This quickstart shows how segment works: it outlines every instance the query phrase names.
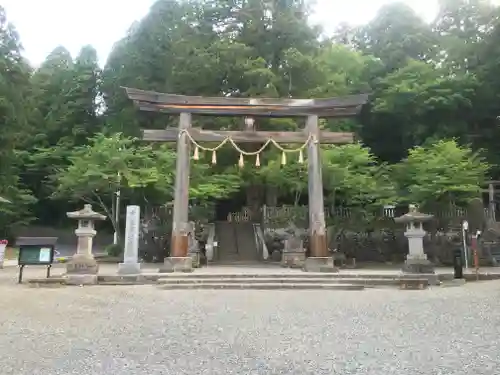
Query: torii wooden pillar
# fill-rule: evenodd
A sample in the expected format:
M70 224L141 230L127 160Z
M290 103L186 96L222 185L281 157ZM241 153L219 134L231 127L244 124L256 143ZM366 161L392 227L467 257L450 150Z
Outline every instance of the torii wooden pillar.
M143 130L144 141L169 142L177 142L176 181L175 185L171 255L165 262L167 271L191 271L191 260L188 256L188 241L187 237L189 188L190 148L188 137L184 131L188 130L192 138L198 142L219 142L230 136L235 142L242 143L264 142L271 138L280 143L303 143L312 135L313 139L308 145L308 168L310 243L311 254L309 271L317 271L325 267L333 267L333 261L329 254L327 247L320 151L320 144L344 144L353 142L353 133L321 132L319 128L319 117L351 117L357 115L367 100L367 95L359 95L342 98L322 99L259 99L237 98L209 98L175 95L125 88L128 95L141 110L180 114L179 127L162 130ZM306 119L306 130L298 132L229 131L210 131L191 128L191 114L230 116L301 117Z

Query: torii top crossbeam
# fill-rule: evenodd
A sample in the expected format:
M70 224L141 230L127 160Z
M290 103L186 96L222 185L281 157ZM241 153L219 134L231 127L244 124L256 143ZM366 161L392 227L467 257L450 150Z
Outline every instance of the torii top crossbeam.
M357 115L368 98L367 94L355 95L337 98L317 99L289 99L267 98L244 98L222 97L205 97L168 94L125 87L127 95L141 110L171 113L177 113L188 112L194 114L216 115L223 116L255 116L278 117L291 117L315 115L319 117L349 117Z

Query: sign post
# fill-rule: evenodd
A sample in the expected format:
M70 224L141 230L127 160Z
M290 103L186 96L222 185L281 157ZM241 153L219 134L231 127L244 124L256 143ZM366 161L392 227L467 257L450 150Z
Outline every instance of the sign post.
M18 262L19 268L19 272L18 283L22 283L23 272L25 265L43 265L47 267L47 272L46 277L50 278L50 272L54 259L55 249L55 245L57 241L57 237L21 237L16 240L16 244L19 248Z
M456 248L453 253L454 278L455 279L463 279L463 272L462 253L462 249L458 248Z
M467 233L469 226L468 221L464 220L462 224L462 234L463 248L465 264L465 267L467 270L468 266L469 253L468 251L467 240L466 242Z
M472 234L472 239L471 243L473 251L473 258L476 276L476 279L479 280L479 264L478 245L478 237L480 236L481 232L482 231L477 231L473 236Z

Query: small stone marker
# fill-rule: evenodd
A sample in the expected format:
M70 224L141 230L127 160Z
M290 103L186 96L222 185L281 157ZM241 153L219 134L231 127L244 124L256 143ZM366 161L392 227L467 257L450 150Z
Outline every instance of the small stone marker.
M303 245L303 240L296 236L290 236L289 238L285 239L284 248L281 260L281 267L298 268L303 268L306 258L306 251Z
M125 243L124 256L124 262L119 264L118 273L121 274L138 274L141 272L140 268L140 264L138 261L139 235L140 219L140 206L130 205L132 206L127 206L126 217Z

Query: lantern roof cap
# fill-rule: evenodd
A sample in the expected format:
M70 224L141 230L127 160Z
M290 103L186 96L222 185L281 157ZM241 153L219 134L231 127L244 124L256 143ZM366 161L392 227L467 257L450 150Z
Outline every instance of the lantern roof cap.
M434 217L433 215L423 213L419 212L416 205L409 205L409 212L401 216L394 219L396 223L402 223L419 222L423 222L428 221Z
M83 209L76 211L71 212L67 212L67 217L72 219L85 220L106 220L106 216L94 211L93 212L92 205L90 204L85 204Z

